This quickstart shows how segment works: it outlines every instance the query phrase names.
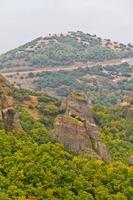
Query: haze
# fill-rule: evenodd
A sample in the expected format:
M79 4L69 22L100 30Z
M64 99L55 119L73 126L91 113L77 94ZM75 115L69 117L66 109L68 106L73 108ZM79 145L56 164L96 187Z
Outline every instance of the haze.
M96 34L101 37L106 38L110 38L113 40L125 43L133 43L133 14L132 10L133 6L133 0L22 0L24 1L16 0L0 0L0 53L3 53L22 44L26 43L37 37L46 35L49 33L54 33L70 31L75 31L79 30L93 34Z

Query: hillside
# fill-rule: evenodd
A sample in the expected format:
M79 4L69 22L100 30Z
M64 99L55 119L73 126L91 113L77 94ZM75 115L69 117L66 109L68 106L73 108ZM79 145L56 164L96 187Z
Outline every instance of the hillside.
M70 91L74 89L78 92L84 92L89 94L92 100L101 102L118 103L122 101L123 96L133 92L133 46L130 44L126 45L117 43L107 39L102 39L94 35L86 34L79 31L77 32L70 32L62 34L56 34L38 38L35 40L5 54L0 56L0 72L13 84L25 89L40 90L48 93L51 95L59 97L68 95ZM104 101L102 97L102 96L104 96Z
M25 45L0 56L0 68L4 75L7 77L8 81L0 74L0 199L3 200L108 200L132 200L133 194L133 104L133 48L131 44L125 45L110 41L101 39L94 35L85 34L81 32L69 32L69 33L57 35L50 35L44 38L39 38Z
M121 43L113 42L108 39L102 39L94 35L86 34L80 31L75 32L70 32L62 34L54 34L47 37L40 37L20 47L8 52L0 57L0 64L1 68L8 67L8 69L14 67L18 68L22 66L26 68L31 67L36 67L57 66L69 65L76 62L99 61L115 59L122 58L127 58L133 56L133 45L129 44L125 45Z
M98 65L91 67L78 68L77 70L69 71L60 71L52 73L53 72L47 72L37 73L34 77L37 79L33 81L33 84L36 88L48 91L54 91L55 94L59 96L64 96L68 94L72 89L79 91L83 91L90 94L94 95L98 95L100 93L120 93L122 92L124 94L129 93L133 91L133 67L126 63L122 63L124 64L116 65L108 65L106 66ZM119 101L118 97L117 100Z
M78 92L83 92L90 95L91 101L103 103L101 104L108 103L115 104L121 102L123 99L124 95L127 95L133 92L133 64L123 63L122 64L104 65L99 64L92 66L84 65L84 67L77 67L76 69L68 70L64 69L56 71L53 70L49 71L45 71L34 73L36 72L12 73L4 73L8 80L13 84L26 89L39 90L46 92L54 96L60 97L68 95L70 91L75 90Z
M132 100L132 95L125 97L123 103L115 106L109 106L97 104L92 104L86 95L73 92L65 99L61 103L55 98L49 96L41 92L35 92L14 88L1 75L0 82L0 86L1 96L9 100L12 99L12 105L5 108L8 114L11 107L17 115L17 121L20 126L15 129L10 130L0 125L0 199L9 200L41 200L62 199L67 200L71 199L76 200L86 199L91 200L100 200L107 199L116 200L120 199L127 200L132 200L133 193L132 189L133 157L133 140L132 133L133 129ZM12 115L8 115L8 118L4 118L6 123L10 122L11 128L13 124ZM3 98L0 98L1 102L3 102ZM3 112L2 106L0 111Z

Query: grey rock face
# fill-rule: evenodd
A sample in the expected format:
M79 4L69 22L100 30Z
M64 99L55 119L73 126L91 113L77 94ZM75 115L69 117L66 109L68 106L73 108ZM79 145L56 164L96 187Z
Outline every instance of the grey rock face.
M84 151L88 148L92 148L91 142L89 137L90 136L86 134L86 131L82 122L79 122L79 121L75 119L70 116L66 115L59 115L56 120L53 132L53 139L58 140L59 142L64 144L70 151L74 151L75 153L79 154L82 152L86 152Z
M93 117L93 115L90 108L89 107L87 97L83 94L71 93L63 102L61 106L61 110L64 110L64 114L60 115L58 115L55 121L54 128L51 135L53 139L63 144L68 150L73 152L77 154L86 155L88 155L96 158L97 159L102 159L106 161L110 161L110 157L105 144L102 143L99 134L97 127L94 122Z
M106 145L101 142L98 142L98 150L99 154L101 157L103 159L107 161L110 161L110 157L108 152L107 149Z

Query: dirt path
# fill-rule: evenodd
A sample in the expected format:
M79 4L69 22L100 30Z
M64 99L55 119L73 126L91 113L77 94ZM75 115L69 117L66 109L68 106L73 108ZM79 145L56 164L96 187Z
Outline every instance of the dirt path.
M8 70L3 71L1 70L0 72L4 75L6 76L15 75L18 73L20 74L18 75L25 75L31 73L35 74L43 72L55 72L63 70L64 71L72 71L77 69L80 68L92 67L99 64L100 65L106 66L107 65L117 65L121 64L125 62L127 62L132 65L133 65L133 58L129 58L127 59L123 59L111 60L100 62L94 62L80 63L76 63L72 65L68 66L49 67L40 68L36 67L37 68L32 68L29 70L22 70L22 68L21 66L20 71L12 71L8 72Z

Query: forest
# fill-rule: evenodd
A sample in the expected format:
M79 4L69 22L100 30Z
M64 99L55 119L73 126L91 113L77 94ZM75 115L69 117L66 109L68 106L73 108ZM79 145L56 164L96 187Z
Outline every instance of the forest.
M18 134L8 133L3 130L0 130L0 200L27 200L56 200L60 199L69 200L79 200L83 199L90 200L133 200L133 167L128 162L128 157L133 154L133 138L132 134L133 130L133 123L125 117L123 109L119 106L103 105L96 103L92 105L93 112L95 121L99 129L102 139L109 148L112 160L109 164L101 160L96 160L87 156L79 156L66 150L63 145L52 141L50 136L50 132L53 125L54 118L58 113L58 107L60 103L58 100L45 94L15 89L14 92L14 98L22 103L17 106L17 111L19 115L23 131ZM27 99L32 95L36 95L40 103L37 109L42 110L41 120L36 120L31 116L33 107L25 105L22 102ZM44 108L43 111L40 106ZM31 111L29 113L29 107Z

